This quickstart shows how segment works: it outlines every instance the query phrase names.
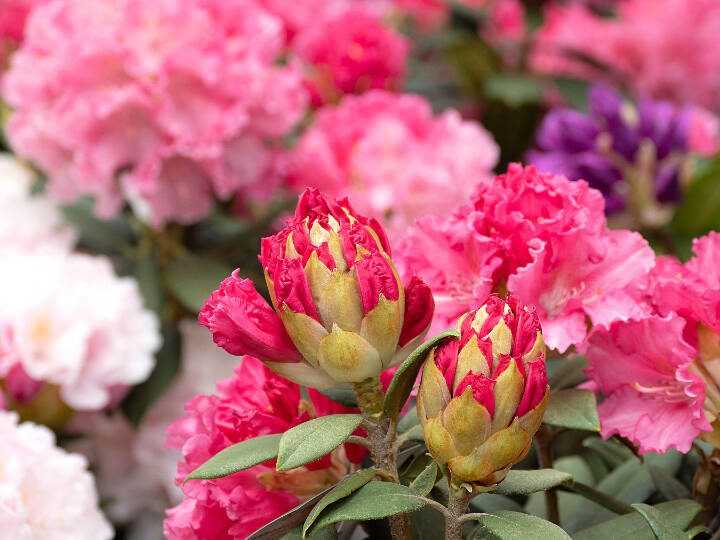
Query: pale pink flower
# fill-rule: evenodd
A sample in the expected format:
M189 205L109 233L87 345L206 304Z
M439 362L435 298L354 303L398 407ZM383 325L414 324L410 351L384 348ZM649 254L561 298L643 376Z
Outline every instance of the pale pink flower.
M32 195L31 191L37 176L32 170L9 154L0 154L0 252L11 250L29 251L46 249L52 247L68 249L74 244L75 236L74 231L63 222L62 217L56 205L44 195Z
M11 143L19 154L36 162L49 176L49 192L62 201L71 201L85 194L95 197L98 216L114 216L128 198L143 219L158 227L169 221L194 222L211 210L214 198L226 199L235 195L250 203L272 197L280 179L273 171L276 150L270 142L278 142L302 115L307 101L300 76L293 69L276 64L285 47L282 23L253 0L177 0L97 2L54 0L35 11L27 27L27 35L4 82L4 96L14 109L8 128Z
M136 283L132 279L116 277L109 259L69 253L61 250L47 249L31 253L15 252L4 254L0 270L0 329L0 377L9 377L18 384L18 395L9 397L26 401L34 397L31 382L36 384L36 393L45 383L59 387L59 398L75 410L98 410L108 405L125 388L143 381L154 367L154 353L159 345L158 323L154 315L143 308L141 296Z
M100 511L92 475L88 472L86 460L80 455L68 453L57 447L53 433L47 428L27 422L19 425L16 413L0 412L0 462L2 466L0 477L0 536L5 539L22 540L65 540L70 538L80 540L109 540L114 537L112 529Z
M357 94L374 89L397 90L401 87L409 46L407 40L400 34L385 24L378 12L360 4L350 4L346 9L321 17L298 34L290 48L306 73L307 82L316 105L336 102L345 94Z
M595 79L608 75L601 70L582 60L582 56L610 68L614 77L631 86L636 93L660 99L701 106L716 111L720 110L720 57L715 53L720 19L720 4L714 0L701 0L690 2L683 0L626 0L618 4L616 18L600 17L578 2L564 6L551 3L546 12L546 22L539 32L531 61L535 69L545 73L580 76Z
M235 443L262 435L282 432L317 415L348 411L312 389L308 390L312 404L301 398L300 387L274 374L253 357L245 357L232 378L218 383L216 394L198 396L185 406L186 415L172 424L168 430L167 446L181 449L185 459L178 464L177 482L181 483L189 473L219 451ZM268 463L216 480L190 481L181 486L186 498L177 506L169 510L165 526L166 537L170 540L201 538L224 538L241 539L297 505L301 499L307 498L339 480L346 473L347 461L344 449L340 450L304 467L280 474ZM348 455L357 461L364 455L363 451L346 444Z
M488 180L499 155L498 147L489 134L477 123L464 121L454 109L434 116L428 103L421 97L409 94L397 95L381 91L373 91L360 96L347 96L337 107L326 107L320 110L313 125L304 133L290 157L290 180L299 190L311 185L334 197L348 197L359 212L379 218L389 230L391 238L400 233L417 218L426 214L444 214L469 196L477 184Z
M401 242L400 258L405 268L423 278L433 290L436 306L435 330L449 327L459 315L482 304L490 292L507 290L528 305L535 305L543 327L544 338L548 346L561 352L584 341L587 331L586 318L596 325L630 317L637 311L637 302L627 287L645 276L654 263L654 253L639 234L628 231L609 231L605 220L602 195L584 182L572 182L563 176L538 173L535 168L511 164L507 173L479 185L469 204L461 205L447 217L436 216L421 218Z
M166 428L183 414L183 405L197 395L212 393L217 382L231 375L238 360L214 345L210 335L194 321L185 320L180 323L182 342L182 361L180 370L172 384L152 406L143 418L139 426L135 429L120 412L110 415L103 413L87 413L78 415L72 420L70 430L84 436L70 448L87 456L96 472L99 493L105 502L105 511L112 522L142 530L151 523L155 523L155 536L161 534L162 516L166 508L181 502L182 492L175 482L177 463L183 456L179 449L165 449Z

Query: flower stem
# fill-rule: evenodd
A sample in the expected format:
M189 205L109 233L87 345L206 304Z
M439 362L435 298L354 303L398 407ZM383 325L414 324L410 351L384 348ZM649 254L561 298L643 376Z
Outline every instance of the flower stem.
M554 459L552 446L554 438L554 433L547 425L543 425L537 433L535 437L535 442L538 458L540 468L553 468L553 463ZM560 521L558 497L556 490L552 488L545 491L546 513L548 520L557 525L560 525Z
M463 521L462 518L467 511L469 503L472 494L466 489L462 488L457 489L450 485L449 488L448 511L446 515L446 527L445 540L462 540Z
M383 401L384 397L377 377L353 385L361 411L366 419L365 425L368 433L367 442L373 463L380 470L395 483L399 483L396 455L396 423L392 421L383 414ZM400 514L389 517L392 538L396 540L410 540L410 529L409 516L405 514Z

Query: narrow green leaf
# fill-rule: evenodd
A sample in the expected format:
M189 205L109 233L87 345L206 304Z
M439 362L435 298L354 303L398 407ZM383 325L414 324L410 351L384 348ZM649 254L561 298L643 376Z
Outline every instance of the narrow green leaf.
M505 479L494 491L494 493L505 495L528 495L532 493L546 490L567 483L572 482L572 475L564 472L553 469L540 469L538 470L513 470L509 471Z
M573 534L573 540L654 540L655 536L646 520L638 512L621 516L598 524ZM688 500L678 500L661 503L652 507L663 516L665 522L680 530L684 530L700 510L700 505L694 501Z
M634 457L633 453L628 448L613 440L603 440L596 436L585 438L582 444L585 447L591 449L601 455L606 462L612 467L618 467Z
M311 528L310 532L340 521L351 520L363 521L380 519L393 515L413 512L423 507L425 503L418 495L409 488L400 484L376 481L372 481L353 493L349 497L342 499L324 510Z
M349 383L340 383L342 384L325 389L318 389L319 392L333 401L349 408L358 408L357 398L352 387Z
M408 440L411 441L423 442L424 440L423 430L422 426L418 424L414 426L401 435Z
M185 481L196 479L211 479L224 477L276 458L278 454L278 448L282 434L273 434L247 440L226 448L215 455L188 475Z
M218 286L221 281L230 275L232 268L219 261L206 257L191 255L174 260L167 267L165 276L169 289L186 308L193 312L199 311L208 297Z
M409 486L409 488L419 495L422 496L426 496L432 489L436 482L438 469L437 465L433 460L413 481Z
M631 506L643 517L650 527L657 540L672 540L684 537L682 530L665 521L664 517L654 508L649 505L641 503L636 503Z
M511 74L504 73L492 76L484 83L484 92L488 98L498 100L514 108L519 107L528 103L536 103L541 101L544 91L543 87L538 79L527 75Z
M550 522L535 516L518 512L506 511L500 511L489 514L482 515L479 519L481 526L472 533L471 538L479 539L486 538L483 534L490 533L502 540L526 540L530 538L541 538L545 540L570 540L570 536L562 529Z
M277 471L285 471L299 467L312 462L324 456L342 444L359 426L362 421L362 416L355 414L339 414L316 418L298 425L285 432L280 440L277 464Z
M565 389L551 394L543 421L547 424L572 429L578 429L597 432L600 428L595 395L592 391L577 389Z
M396 418L407 400L423 363L429 351L441 341L447 338L459 339L459 331L452 329L441 333L431 338L422 344L413 352L407 357L395 374L386 393L384 401L384 413L391 418Z
M417 415L417 409L415 405L409 408L406 414L399 419L397 429L398 433L403 434L414 426L419 425L419 419Z
M429 505L411 514L411 536L413 540L438 540L444 538L445 534L445 517L437 510Z
M302 533L304 536L325 508L338 501L348 496L369 482L375 475L375 469L363 469L354 474L348 476L335 486L321 499L317 503L307 517L302 527Z
M667 500L686 499L691 497L690 490L682 483L663 469L653 465L648 465L648 469L655 485L658 490Z

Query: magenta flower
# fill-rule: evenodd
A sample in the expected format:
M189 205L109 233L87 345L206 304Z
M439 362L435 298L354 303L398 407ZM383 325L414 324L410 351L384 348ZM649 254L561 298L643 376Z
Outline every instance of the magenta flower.
M606 324L617 318L626 318L635 311L637 302L625 288L643 277L653 265L654 254L641 235L629 231L608 229L604 215L602 195L584 182L572 182L562 176L538 173L534 167L509 166L507 174L496 177L493 182L479 184L469 203L458 207L447 217L432 216L419 219L400 245L400 258L403 267L419 275L431 286L436 302L436 329L446 327L463 312L477 308L490 292L508 290L526 304L536 306L548 346L563 352L573 345L580 345L586 337L588 319L594 324Z
M216 394L196 397L185 406L186 416L174 422L168 429L167 447L181 449L184 458L178 465L177 483L182 486L185 498L179 505L169 510L164 532L169 540L182 540L200 538L243 538L294 507L302 500L309 497L341 479L347 472L349 461L359 462L365 454L364 448L350 444L315 462L289 473L277 473L273 464L268 463L216 480L194 480L181 485L187 475L215 454L233 444L262 435L280 433L313 417L350 411L311 389L309 393L311 403L302 399L298 386L274 374L253 358L245 357L232 378L218 383Z

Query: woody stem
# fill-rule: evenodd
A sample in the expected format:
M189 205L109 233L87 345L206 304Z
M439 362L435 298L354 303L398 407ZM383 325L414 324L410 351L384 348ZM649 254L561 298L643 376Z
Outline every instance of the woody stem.
M553 468L554 455L553 454L553 446L554 433L547 425L543 425L536 434L535 441L540 468ZM559 507L557 491L553 488L545 490L546 513L548 520L557 525L560 525Z
M455 489L450 484L448 504L448 512L446 515L446 527L445 540L462 540L463 521L462 517L467 511L471 495L466 489L462 488Z
M393 481L399 483L396 458L396 424L383 414L383 401L384 397L377 378L372 378L353 385L360 408L367 421L365 425L368 433L367 441L373 463ZM410 540L409 516L405 513L389 517L392 538L396 540Z

